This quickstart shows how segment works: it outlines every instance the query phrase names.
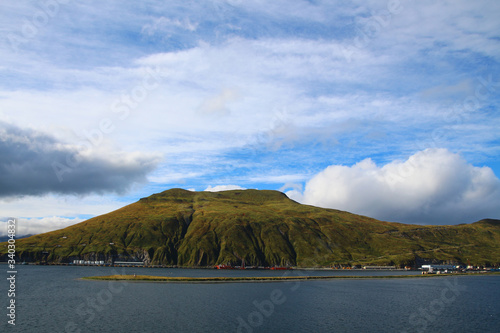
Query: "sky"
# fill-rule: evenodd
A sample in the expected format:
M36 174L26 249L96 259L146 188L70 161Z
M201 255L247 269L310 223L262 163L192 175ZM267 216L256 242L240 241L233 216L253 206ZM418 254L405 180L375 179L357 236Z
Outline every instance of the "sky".
M434 225L468 223L485 218L500 218L500 6L499 1L422 1L400 0L376 1L251 1L235 0L201 1L95 1L47 0L2 2L0 13L0 221L18 218L18 235L38 233L61 228L133 203L140 198L172 188L214 191L243 188L280 190L299 203L349 211L387 221Z

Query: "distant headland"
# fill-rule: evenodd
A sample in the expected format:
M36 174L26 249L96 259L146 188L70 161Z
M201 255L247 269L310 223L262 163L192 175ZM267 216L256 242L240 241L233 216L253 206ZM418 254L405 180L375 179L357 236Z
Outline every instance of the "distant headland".
M415 268L425 263L458 264L467 266L498 267L500 263L500 220L487 219L469 224L433 226L413 225L382 221L342 211L299 204L278 191L258 190L236 190L220 192L195 192L179 189L171 189L142 199L125 207L66 228L17 240L16 244L17 260L22 262L67 264L91 262L111 265L117 262L135 262L147 266L206 267L218 265L254 267L325 267L348 268L370 265ZM0 248L0 258L7 259L7 243L1 243Z

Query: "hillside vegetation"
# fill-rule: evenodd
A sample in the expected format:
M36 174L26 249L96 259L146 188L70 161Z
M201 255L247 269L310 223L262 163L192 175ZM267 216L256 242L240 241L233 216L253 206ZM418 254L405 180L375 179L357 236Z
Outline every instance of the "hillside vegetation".
M140 260L152 265L207 266L218 264L240 265L244 259L246 266L287 266L310 267L341 265L414 265L423 261L463 263L477 265L500 265L500 220L483 220L475 223L451 226L423 226L384 222L342 211L303 205L291 200L281 192L256 190L238 190L219 192L193 192L180 189L172 189L151 196L112 212L63 229L17 240L16 249L20 261L69 262L75 259L94 260L104 260L109 263L115 260ZM7 251L6 243L1 243L0 254L4 259Z

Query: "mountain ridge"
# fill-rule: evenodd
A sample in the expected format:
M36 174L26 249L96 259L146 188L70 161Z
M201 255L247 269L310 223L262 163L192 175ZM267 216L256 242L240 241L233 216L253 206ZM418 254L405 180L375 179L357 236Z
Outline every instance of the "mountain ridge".
M265 190L236 190L217 192L194 192L181 189L170 189L147 197L109 213L98 216L69 227L15 241L19 261L61 263L76 260L103 260L108 263L118 260L143 261L147 264L190 267L223 264L239 265L244 261L247 266L274 266L325 267L340 265L381 265L414 266L422 262L470 263L476 265L500 265L500 220L486 219L471 224L434 226L424 226L381 221L368 217L337 210L300 204L288 198L283 192ZM0 247L0 256L6 258L7 248L4 242Z

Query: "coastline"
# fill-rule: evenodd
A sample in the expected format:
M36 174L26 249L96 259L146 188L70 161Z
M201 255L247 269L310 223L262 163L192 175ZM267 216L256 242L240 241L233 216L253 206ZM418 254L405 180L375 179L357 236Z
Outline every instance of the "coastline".
M252 283L269 282L292 282L318 280L351 279L393 279L416 278L450 277L453 276L491 276L500 275L500 272L488 272L484 273L462 273L440 274L391 275L381 276L289 276L267 277L167 277L159 276L137 275L117 275L103 276L83 277L78 280L105 281L115 281L138 282L149 283L147 282L160 283L235 283L248 282Z

